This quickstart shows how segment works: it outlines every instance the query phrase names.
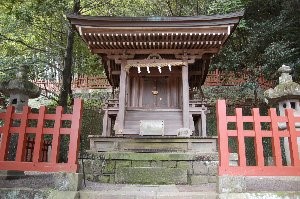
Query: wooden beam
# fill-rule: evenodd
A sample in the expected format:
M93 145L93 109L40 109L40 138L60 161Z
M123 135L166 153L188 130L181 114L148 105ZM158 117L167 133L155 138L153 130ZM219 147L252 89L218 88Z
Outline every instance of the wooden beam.
M189 128L189 90L188 73L188 65L186 62L185 66L182 66L182 100L183 106L182 104L183 120L183 128Z
M133 65L136 64L136 65L140 64L144 64L157 63L158 65L161 64L166 64L174 62L179 62L183 60L177 59L144 59L140 60L136 59L134 60L127 60L127 64L129 65ZM187 60L189 64L190 63L194 63L195 60L192 59L190 60L191 59Z
M125 49L127 50L121 49L92 49L92 53L97 54L104 54L111 55L108 57L112 58L113 55L123 55L123 54L125 51L127 55L144 54L151 54L153 53L153 49ZM160 54L171 54L180 55L184 54L184 50L185 52L186 50L187 54L199 55L207 53L211 53L213 54L218 53L220 49L218 48L213 48L209 49L155 49L155 53Z

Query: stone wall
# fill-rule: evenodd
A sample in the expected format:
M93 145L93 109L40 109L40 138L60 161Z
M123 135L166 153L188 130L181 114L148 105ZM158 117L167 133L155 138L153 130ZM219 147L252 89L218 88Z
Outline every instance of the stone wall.
M123 152L94 152L87 155L83 161L84 163L84 171L87 180L105 183L120 183L143 184L187 184L196 185L206 183L217 183L218 153L145 153ZM81 164L81 173L83 168Z

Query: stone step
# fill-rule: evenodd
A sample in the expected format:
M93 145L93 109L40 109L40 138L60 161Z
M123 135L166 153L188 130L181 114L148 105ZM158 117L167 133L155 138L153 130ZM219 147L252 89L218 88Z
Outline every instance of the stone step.
M98 183L87 181L87 187L80 191L80 199L96 199L100 198L111 199L120 199L118 198L127 199L167 199L173 198L188 199L198 199L202 198L209 199L213 199L217 198L216 187L216 183L210 183L203 185L151 185L129 184L108 184Z
M80 194L80 199L168 199L176 197L182 199L216 199L218 198L218 194L214 192L165 192L133 191L128 192L126 191L104 191L100 192L94 191L81 191Z
M126 184L150 184L154 185L163 184L188 184L188 175L187 169L183 168L176 168L156 167L118 167L120 168L116 168L115 179L115 183Z

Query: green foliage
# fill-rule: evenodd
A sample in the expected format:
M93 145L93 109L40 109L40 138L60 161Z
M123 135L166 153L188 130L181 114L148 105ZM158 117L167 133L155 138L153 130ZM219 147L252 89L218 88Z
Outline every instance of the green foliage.
M300 14L300 1L286 0L282 1L276 0L257 0L255 1L233 1L228 4L233 4L238 7L241 7L242 3L245 10L245 17L232 36L221 52L221 54L213 60L214 68L231 71L240 71L246 68L250 71L251 81L256 82L258 77L262 75L270 79L277 80L276 72L279 67L283 64L289 65L293 67L295 72L294 76L299 79L299 63L300 52L299 48L300 44L298 35L300 35L300 24L299 20ZM221 6L213 6L214 10L221 12L226 13L227 9L222 10ZM222 3L227 1L218 1Z
M97 92L89 93L77 94L76 97L80 97L85 99L84 102L83 116L82 120L81 137L81 152L85 152L84 151L89 149L89 142L88 135L100 135L102 132L102 128L103 112L101 109L103 106L106 100L110 95L110 93L109 92L95 91Z

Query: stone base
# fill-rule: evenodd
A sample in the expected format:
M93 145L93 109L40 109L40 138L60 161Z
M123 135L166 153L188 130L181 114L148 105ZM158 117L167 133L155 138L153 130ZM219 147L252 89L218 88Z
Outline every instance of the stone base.
M50 190L46 188L42 189L38 189L20 188L0 188L0 198L11 199L15 199L19 198L26 199L72 199L79 199L80 197L80 193L76 191L64 191Z
M300 176L219 176L218 179L218 192L221 193L235 193L258 192L276 192L281 191L286 192L290 191L291 192L299 191L300 185Z
M187 138L171 136L143 136L121 137L105 137L97 135L90 135L90 151L97 152L130 152L145 152L149 153L174 152L190 152L209 153L213 153L217 152L217 137L191 137Z
M81 173L65 173L61 172L63 173L54 173L54 183L55 189L59 190L60 191L77 191L81 189L82 184L83 174Z
M94 153L90 152L88 157L84 158L84 165L86 177L88 180L105 183L121 183L144 184L185 184L196 185L208 183L216 183L217 179L218 157L218 153L145 153L123 152L103 152Z
M17 179L21 178L25 176L24 171L20 171L8 170L0 170L0 179L3 180Z
M296 199L300 198L300 192L267 192L259 193L255 192L251 192L249 193L223 193L218 195L218 198L221 199Z

